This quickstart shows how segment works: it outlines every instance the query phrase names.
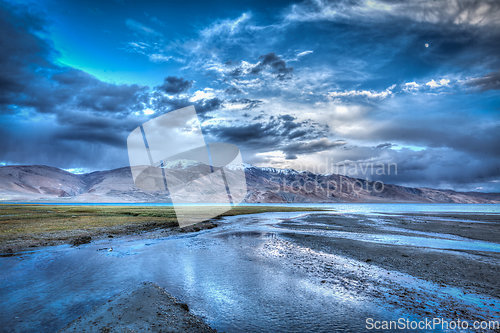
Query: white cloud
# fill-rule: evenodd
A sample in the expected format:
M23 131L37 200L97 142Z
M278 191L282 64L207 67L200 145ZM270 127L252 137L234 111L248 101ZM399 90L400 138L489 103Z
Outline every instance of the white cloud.
M438 82L440 82L441 86L448 85L448 83L451 81L447 79L442 79Z
M406 85L405 86L409 88L418 88L420 85L415 82L408 82L404 84Z
M127 43L134 48L142 49L143 50L150 47L149 46L149 45L143 42L129 42L131 43Z
M441 79L441 80L437 82L433 79L432 80L426 83L426 85L432 88L436 88L446 86L449 84L450 80L446 79Z
M215 97L215 95L212 88L205 88L203 91L201 90L196 91L193 96L189 99L191 103L192 102L195 102L202 99L210 99Z
M383 99L393 94L393 89L394 89L396 85L392 85L384 91L376 92L377 91L359 90L355 90L340 92L329 92L327 95L330 99L338 97L356 97L361 96L369 98L378 98Z
M148 57L150 61L155 62L166 62L173 58L171 57L173 56L167 56L160 54L150 54Z
M182 63L184 60L163 54L164 50L162 42L163 35L162 34L131 19L126 19L126 25L133 31L141 35L142 36L135 36L148 42L141 41L137 41L124 43L125 47L123 49L124 51L137 53L146 56L150 62L166 62L172 59ZM152 36L154 39L154 43L151 39Z
M412 92L416 92L422 86L414 82L408 82L403 85L402 90L408 93Z
M228 19L217 22L202 30L200 34L205 38L209 38L214 36L227 35L232 35L238 32L242 26L242 24L249 20L251 18L251 14L252 13L248 12L243 14L236 19Z
M126 23L127 27L134 31L134 32L138 33L142 35L156 37L163 37L163 35L155 30L144 25L132 19L127 19L125 23Z
M434 81L434 79L432 79L432 80L426 83L426 85L432 87L430 88L435 88L440 86L439 84Z
M313 51L306 51L302 52L298 54L297 53L297 57L300 57L313 53Z
M500 25L500 3L496 0L451 0L443 1L425 0L401 2L386 2L378 0L364 0L355 3L348 1L338 1L332 2L324 0L312 0L314 1L292 5L288 10L284 18L289 21L315 21L326 20L335 21L345 19L385 19L389 17L406 17L418 22L443 23L451 23L457 25L473 25L477 26Z

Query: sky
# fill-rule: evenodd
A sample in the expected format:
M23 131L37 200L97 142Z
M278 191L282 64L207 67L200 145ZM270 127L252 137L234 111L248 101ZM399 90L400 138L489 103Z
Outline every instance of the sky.
M341 172L350 176L415 187L429 187L467 191L500 192L500 2L488 0L441 0L237 1L179 1L165 2L121 0L77 1L0 1L0 165L41 164L74 171L92 171L128 166L126 139L130 132L150 119L188 105L195 105L206 142L224 142L238 145L245 163L321 173Z

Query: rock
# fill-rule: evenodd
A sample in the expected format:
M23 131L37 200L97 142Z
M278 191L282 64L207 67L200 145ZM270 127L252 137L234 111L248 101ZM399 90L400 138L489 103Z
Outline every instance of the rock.
M92 236L81 236L83 237L78 237L71 240L70 244L74 246L77 246L85 244L90 243L92 238L90 237Z
M189 311L189 306L185 303L178 303L179 306L186 311Z

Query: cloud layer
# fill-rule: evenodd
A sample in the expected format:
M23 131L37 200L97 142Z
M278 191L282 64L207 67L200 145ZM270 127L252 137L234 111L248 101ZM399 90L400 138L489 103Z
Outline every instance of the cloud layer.
M0 163L45 164L66 168L104 169L127 165L126 138L129 132L152 117L193 104L197 110L208 142L232 142L240 147L247 162L258 164L318 171L316 166L350 165L350 175L415 186L442 187L471 190L500 190L500 122L498 118L500 67L500 7L496 1L335 1L314 0L281 6L274 15L242 8L229 16L217 13L216 18L175 30L159 10L153 17L140 7L121 13L116 6L118 31L108 34L110 49L100 52L112 62L124 62L126 70L147 77L146 70L163 73L158 81L150 85L131 80L106 80L99 77L99 69L62 64L57 41L51 34L54 22L48 12L2 2L0 6L0 26L1 30L0 77ZM355 167L375 163L397 163L398 174L363 174Z

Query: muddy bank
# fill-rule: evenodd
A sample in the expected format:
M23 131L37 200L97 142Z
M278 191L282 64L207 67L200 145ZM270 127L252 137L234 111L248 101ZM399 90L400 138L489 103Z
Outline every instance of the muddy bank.
M447 285L462 288L466 291L485 294L495 297L500 294L500 287L497 280L500 275L500 255L486 252L479 252L472 254L441 250L432 250L425 248L379 244L340 238L332 239L327 237L302 235L286 233L284 236L303 246L319 251L348 257L387 269L406 273L419 278L435 282L440 285Z
M217 226L217 221L224 216L230 216L274 212L307 211L315 210L305 207L237 206L205 222L195 224L188 227L180 228L177 222L176 212L172 206L135 206L49 205L17 204L0 204L0 256L8 256L23 251L29 251L41 246L51 246L65 244L77 246L105 239L140 234L146 237L164 237L188 232L196 232L213 228ZM217 209L217 206L191 206L184 212L188 218L192 217L203 216L213 208ZM208 214L213 217L218 214Z
M69 244L73 246L78 246L107 239L112 239L118 237L122 237L134 235L142 235L146 238L157 238L178 235L185 233L194 232L210 229L217 227L216 221L208 221L184 228L180 228L176 222L165 222L160 221L135 224L119 225L107 227L95 228L88 230L77 229L79 230L60 231L53 233L45 233L25 235L20 235L14 239L7 241L0 245L0 256L6 256L15 255L21 252L33 250L34 248L46 246L53 246L65 244Z
M280 234L284 241L318 253L334 255L354 260L360 263L358 273L343 272L337 265L320 266L302 261L296 268L313 272L326 283L342 283L359 292L369 293L386 300L396 306L405 308L422 316L430 315L473 320L484 320L484 318L498 318L498 296L500 292L498 281L500 274L500 254L498 245L500 241L500 220L498 215L426 214L418 214L391 216L335 215L317 214L301 218L285 220L275 226L281 230ZM399 272L433 284L422 288L408 287L400 282L408 279ZM491 251L473 251L474 246L491 249ZM390 290L391 300L382 290ZM464 302L468 298L475 301ZM386 274L379 273L381 268ZM465 238L469 234L473 239ZM359 275L367 275L360 279Z
M62 333L75 332L103 333L140 332L163 332L180 333L189 332L212 333L216 332L199 318L190 313L187 305L178 301L163 289L153 283L144 283L130 291L121 294L99 307L83 315L58 332Z
M494 296L500 295L500 286L497 281L500 274L500 253L495 252L458 249L450 250L444 245L442 249L426 246L420 238L426 238L431 241L449 240L445 235L468 236L475 240L500 243L500 217L496 215L487 215L414 214L406 216L373 218L360 216L353 217L324 215L304 218L299 224L294 221L284 221L279 226L291 230L325 230L327 234L284 232L283 236L303 246L327 253L337 254L389 269L402 272L443 285L455 286L469 291ZM383 236L376 242L367 241L362 235L356 236L356 233L377 235L418 236L414 246L405 245L384 244ZM341 234L337 237L329 231L353 232L347 239ZM457 240L467 241L467 239L457 238ZM421 232L416 235L413 231Z

